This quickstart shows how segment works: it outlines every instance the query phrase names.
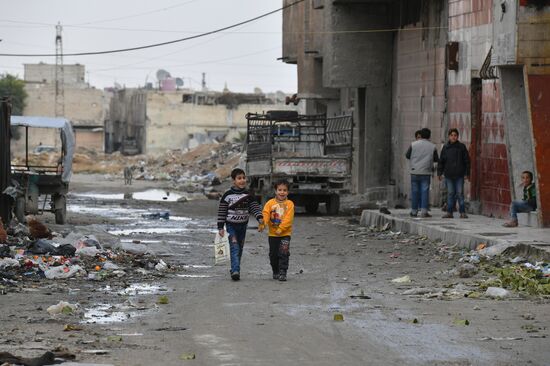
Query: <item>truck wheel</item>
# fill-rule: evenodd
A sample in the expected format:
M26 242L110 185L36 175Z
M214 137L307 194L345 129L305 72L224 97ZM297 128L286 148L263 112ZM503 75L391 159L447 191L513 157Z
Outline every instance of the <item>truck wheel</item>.
M25 198L23 197L19 197L16 199L15 206L15 215L17 219L20 223L24 223L25 221Z
M66 209L66 201L65 197L61 197L56 199L55 202L56 202L55 209L55 220L56 224L63 225L66 223L67 210Z
M310 214L314 214L317 213L319 205L319 203L318 201L314 201L312 202L306 203L305 207L306 213Z
M334 195L329 196L329 200L326 202L326 206L327 214L330 215L336 215L339 213L340 203L340 199L339 195L334 194Z

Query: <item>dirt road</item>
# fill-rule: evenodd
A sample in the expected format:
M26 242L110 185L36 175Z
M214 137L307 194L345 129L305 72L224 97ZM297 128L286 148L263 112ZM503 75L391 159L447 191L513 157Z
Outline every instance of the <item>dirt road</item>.
M122 199L126 189L117 182L99 182L100 177L78 176L69 203L70 228L92 224L105 229L125 242L140 241L174 268L161 275L125 278L116 281L50 280L24 284L17 290L0 297L1 321L0 349L27 356L34 356L60 345L75 353L79 362L121 365L503 365L550 365L548 301L515 297L505 300L464 297L462 289L474 283L476 278L460 279L451 271L457 266L456 259L445 245L389 232L373 233L360 229L353 218L297 215L292 241L288 283L271 279L266 235L255 232L253 222L247 234L240 282L230 281L228 266L213 266L212 242L217 201L195 200L187 203ZM78 303L82 311L72 315L50 317L44 309L60 300ZM143 220L142 213L169 209L171 220ZM136 192L155 188L153 183L139 182L130 189ZM417 288L431 289L435 296L426 296L426 291L406 296L405 291ZM394 283L390 280L409 274L412 283ZM63 332L65 324L79 324L81 331ZM344 321L334 321L334 314L343 314ZM100 349L106 354L92 354Z

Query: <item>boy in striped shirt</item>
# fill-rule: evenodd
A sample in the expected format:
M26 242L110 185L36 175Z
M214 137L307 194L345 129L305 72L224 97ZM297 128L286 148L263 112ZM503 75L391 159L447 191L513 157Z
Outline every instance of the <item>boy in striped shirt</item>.
M218 211L218 217L217 224L220 236L224 237L225 233L224 226L229 236L231 264L231 276L232 280L236 281L240 280L240 265L249 217L252 214L262 226L263 222L262 213L259 204L255 201L246 188L246 176L244 171L238 167L231 172L231 177L233 181L233 185L221 198Z

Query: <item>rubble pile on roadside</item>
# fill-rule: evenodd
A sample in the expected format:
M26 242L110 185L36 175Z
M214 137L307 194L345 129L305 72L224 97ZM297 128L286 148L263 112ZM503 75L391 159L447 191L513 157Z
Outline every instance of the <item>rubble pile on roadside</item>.
M522 244L515 246L489 246L480 243L475 250L468 250L455 245L438 241L432 241L421 235L410 235L392 231L389 224L379 227L367 227L348 222L348 238L355 238L362 241L356 244L360 247L365 245L368 241L373 239L394 241L394 249L389 251L389 260L396 260L402 256L398 248L404 245L416 247L420 257L430 256L429 261L433 260L450 264L450 269L435 274L441 286L431 287L418 287L409 276L398 277L391 282L402 284L407 283L409 287L403 291L401 295L421 297L427 299L450 300L464 298L486 298L501 299L513 297L518 298L537 298L550 299L550 259L546 252L533 250L530 246Z
M179 150L170 150L163 154L156 156L137 155L133 156L125 156L117 152L110 154L99 153L93 150L80 147L74 155L73 162L73 169L75 173L106 174L122 178L124 167L130 167L134 168L134 178L148 180L165 180L177 182L186 178L214 176L221 180L227 179L231 171L239 162L242 145L228 142L216 143L202 144L189 151ZM34 165L40 165L55 166L60 155L56 153L43 153L39 154L29 154L29 164ZM15 158L13 164L24 164L24 158Z
M176 190L188 193L202 193L209 198L217 199L221 196L214 187L228 179L232 170L239 165L242 145L228 142L220 143L202 144L189 151L177 150L170 150L161 155L155 156L138 155L134 156L125 156L117 152L110 154L103 154L90 149L78 148L73 159L73 169L74 173L102 174L108 179L123 179L125 168L130 167L133 173L133 179L151 181L163 181L168 183ZM55 166L60 154L53 153L29 154L29 164L36 165ZM24 159L16 158L12 163L16 164L25 164Z
M0 293L5 293L11 287L17 287L21 282L30 281L53 280L63 280L73 278L80 278L84 280L99 281L110 279L126 280L138 277L143 278L163 276L164 272L174 270L162 260L148 254L142 249L140 244L128 243L109 243L109 249L102 245L96 236L72 232L65 235L49 231L45 226L36 220L32 221L42 230L19 223L14 218L7 229L7 237L0 242Z
M508 247L490 246L479 244L476 249L470 251L458 248L454 245L439 244L437 259L444 260L457 261L454 269L447 271L449 275L463 279L463 283L458 284L464 297L475 298L482 297L500 299L515 297L527 298L534 297L550 299L550 264L544 254L542 256L532 255L526 258L515 254L522 245Z

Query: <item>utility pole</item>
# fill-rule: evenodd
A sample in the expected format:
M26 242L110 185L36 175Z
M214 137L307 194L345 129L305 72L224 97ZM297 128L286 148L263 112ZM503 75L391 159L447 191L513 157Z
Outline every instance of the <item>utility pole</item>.
M56 48L56 54L55 77L55 117L64 117L65 113L64 106L64 78L63 57L62 34L62 27L60 23L56 27L56 36L55 40Z
M202 86L202 90L203 92L206 91L206 73L203 72L202 75L202 83L201 81Z
M11 174L10 132L11 108L11 103L9 99L5 97L0 97L0 216L5 224L9 224L12 201L11 197L2 193L11 183L10 173Z

